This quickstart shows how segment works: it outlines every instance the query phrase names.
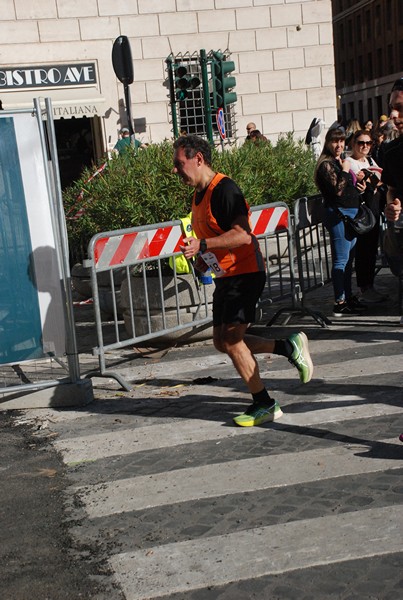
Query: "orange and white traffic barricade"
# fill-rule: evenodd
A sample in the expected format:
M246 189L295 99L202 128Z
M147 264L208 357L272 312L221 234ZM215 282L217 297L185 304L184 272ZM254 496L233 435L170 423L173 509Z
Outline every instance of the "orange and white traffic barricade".
M212 323L211 304L212 286L201 285L190 262L188 272L182 272L174 258L183 256L180 249L185 234L182 229L182 224L180 220L97 234L91 240L88 249L88 260L84 261L84 266L90 268L93 299L98 341L98 347L92 350L99 358L99 371L88 375L104 375L115 378L125 390L131 388L118 372L106 370L106 352L111 352L164 336L177 340L195 333L200 333ZM105 275L109 278L108 298L105 298Z
M128 346L134 346L164 336L166 343L175 342L190 338L211 337L211 332L205 332L212 324L212 295L214 286L199 280L191 262L187 273L181 270L182 255L180 247L185 236L180 220L96 234L91 240L88 249L88 259L83 264L90 269L98 341L98 345L92 352L99 357L99 370L88 375L103 375L114 378L126 389L130 389L130 384L124 380L120 373L106 369L106 354ZM250 208L252 229L259 240L266 263L267 284L258 308L263 314L263 305L295 297L294 283L289 210L285 203L275 203ZM105 278L109 283L108 297L105 303Z

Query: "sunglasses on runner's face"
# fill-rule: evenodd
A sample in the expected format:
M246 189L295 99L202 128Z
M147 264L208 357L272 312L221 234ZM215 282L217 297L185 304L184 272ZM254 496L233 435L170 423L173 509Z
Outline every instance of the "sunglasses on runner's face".
M372 142L370 141L357 141L357 144L361 146L372 146Z

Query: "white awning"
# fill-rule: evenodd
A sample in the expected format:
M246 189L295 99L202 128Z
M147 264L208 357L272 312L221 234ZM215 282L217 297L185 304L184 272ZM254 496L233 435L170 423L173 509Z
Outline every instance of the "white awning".
M7 110L31 108L34 104L33 99L38 97L45 98L51 98L54 119L62 119L77 118L99 116L103 116L106 109L106 101L100 94L97 88L88 86L89 87L82 87L51 89L47 90L1 91L0 96L3 105L3 109Z

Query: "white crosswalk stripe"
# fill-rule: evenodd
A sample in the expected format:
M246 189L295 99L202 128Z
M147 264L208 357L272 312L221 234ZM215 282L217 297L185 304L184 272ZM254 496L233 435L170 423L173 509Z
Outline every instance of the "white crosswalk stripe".
M204 539L203 540L183 542L115 556L111 560L112 567L118 575L127 600L144 600L190 589L198 589L208 585L222 585L228 582L271 574L275 574L344 560L348 545L350 559L369 557L378 554L403 551L403 504L386 509L377 509L326 517L326 528L323 518L305 520ZM295 547L298 539L307 540L303 547Z
M83 435L77 434L69 422L66 433L53 442L68 466L78 466L71 492L85 512L88 523L74 529L74 535L82 535L82 529L88 528L88 539L98 539L102 530L123 536L126 524L132 527L130 535L109 554L109 564L126 600L150 600L177 593L187 594L197 590L323 566L403 552L403 497L397 490L394 503L389 498L379 505L347 504L335 515L330 508L324 515L316 502L314 517L300 517L257 526L230 521L225 534L184 532L175 542L141 535L141 523L145 520L144 531L152 531L152 518L176 506L183 511L183 521L192 524L192 511L198 511L203 500L220 506L233 497L235 504L244 500L253 511L255 493L265 494L269 505L277 492L308 487L320 482L332 492L331 507L341 493L336 482L353 487L357 477L394 477L398 483L403 458L402 445L386 425L367 435L356 435L348 428L363 427L379 419L403 421L403 403L397 391L393 397L385 394L382 386L367 390L365 375L370 365L372 375L396 377L401 371L401 356L391 342L386 360L382 348L389 340L373 340L379 355L371 358L360 357L349 367L347 380L342 360L348 351L365 348L363 344L337 339L328 343L341 360L321 364L315 368L316 388L296 398L291 394L282 420L259 428L226 427L233 413L232 401L240 411L247 397L235 387L233 396L217 384L184 386L178 393L172 413L159 419L158 410L166 409L172 399L169 394L154 406L157 417L138 410L134 427L127 418L118 429L103 423L103 428L96 428L96 418L82 411L77 417ZM191 377L218 377L231 368L225 358L216 356L202 359L198 373L190 372L190 363L181 364L182 372ZM161 378L167 388L176 381L174 363L159 364L140 396L143 408ZM264 375L275 380L295 378L295 369L277 357ZM204 406L206 417L190 418L187 397L189 393ZM145 459L150 452L160 460L172 455L172 468L160 471ZM274 442L280 437L284 446L275 452L255 448L268 437ZM255 441L253 456L231 452L231 444L251 444ZM295 448L302 428L313 432L307 447ZM185 459L187 453L197 456L197 449L203 449L208 457L188 466ZM223 416L208 420L209 412L214 406L214 397L219 399ZM86 482L86 471L97 474L93 483ZM86 417L90 423L88 431L81 424ZM108 465L107 475L102 476L103 465ZM175 456L183 457L176 469ZM221 456L220 449L225 445L227 453ZM231 413L225 414L226 406L231 407ZM352 378L362 383L349 384ZM294 388L301 390L297 381Z
M357 444L352 447L340 447L289 454L237 460L235 469L223 463L173 471L103 483L90 489L77 490L82 501L90 517L104 516L118 512L137 510L179 502L183 502L205 498L298 484L315 480L401 468L400 462L387 459L374 461L371 457L360 456L368 451L369 447ZM399 442L394 439L381 441L382 443L399 447Z
M253 435L261 432L260 428L229 428L223 427L224 422L214 422L198 419L182 420L179 427L178 422L162 423L151 430L149 426L115 432L102 433L54 442L57 449L63 452L67 463L74 463L83 461L128 454L132 454L158 448L172 448L179 444L195 443L205 441L217 442L224 439L244 435ZM376 403L362 403L362 397L350 394L337 401L347 404L337 408L323 408L304 413L288 414L284 408L284 416L281 420L281 424L308 426L359 418L362 419L384 415L403 414L403 407L393 406ZM326 402L334 401L334 396L325 396L316 403L321 406L326 406ZM352 405L348 406L349 401Z

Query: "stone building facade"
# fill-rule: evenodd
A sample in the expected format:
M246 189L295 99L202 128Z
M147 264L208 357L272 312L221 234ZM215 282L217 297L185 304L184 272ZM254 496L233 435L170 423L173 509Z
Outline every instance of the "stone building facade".
M96 158L115 144L120 128L125 125L124 90L113 71L111 55L114 40L121 35L129 37L134 67L134 82L130 87L132 112L137 137L144 142L155 143L172 136L165 58L170 54L228 49L236 66L235 72L238 101L234 107L239 141L245 136L246 122L253 121L270 140L276 140L281 132L293 131L295 136L304 137L312 119L319 116L329 125L336 117L336 103L331 0L155 0L2 0L0 27L0 98L6 110L29 106L33 97L44 96L52 98L59 139L86 134Z
M336 62L336 81L337 91L340 101L340 111L345 122L351 119L357 119L362 123L369 119L375 120L384 113L389 114L388 108L390 92L393 82L403 74L403 0L337 0L333 0L334 41Z

